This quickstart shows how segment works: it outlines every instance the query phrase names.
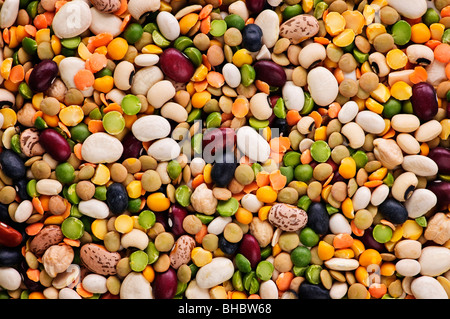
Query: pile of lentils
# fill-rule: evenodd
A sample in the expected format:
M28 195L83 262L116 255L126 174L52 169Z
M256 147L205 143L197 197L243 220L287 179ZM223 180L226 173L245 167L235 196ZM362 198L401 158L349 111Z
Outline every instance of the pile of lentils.
M0 298L25 299L450 299L450 0L145 0L3 0L0 9L0 137Z

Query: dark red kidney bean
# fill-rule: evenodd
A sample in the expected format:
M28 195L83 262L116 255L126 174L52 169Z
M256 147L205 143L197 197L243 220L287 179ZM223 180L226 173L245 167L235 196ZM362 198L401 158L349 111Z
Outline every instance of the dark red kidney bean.
M386 250L384 244L382 244L378 242L374 239L372 234L373 232L373 227L369 227L369 228L364 230L364 233L362 237L361 235L361 240L363 243L366 249L370 249L368 248L374 249L380 252L382 252Z
M441 174L445 175L449 175L450 173L450 150L446 148L441 147L437 147L435 148L430 150L428 156L430 158L438 165L438 172Z
M29 268L28 263L24 260L19 264L18 269L17 269L22 276L23 282L28 289L32 292L37 291L44 291L42 290L46 288L39 282L41 281L36 282L30 279L26 273Z
M54 61L50 60L43 60L34 67L30 74L29 81L29 86L32 91L37 92L43 92L49 89L52 83L58 75L58 65Z
M7 149L3 149L3 150L0 154L0 163L2 170L6 175L14 180L22 179L26 175L26 171L25 166L23 161L18 154L11 150Z
M428 121L434 118L437 113L438 109L438 104L437 99L436 92L433 86L426 82L421 82L413 85L412 90L411 102L412 104L414 114L422 121Z
M183 53L178 50L174 48L167 48L160 56L160 67L164 74L176 82L188 82L194 74L195 69L193 64Z
M274 108L276 104L277 100L281 97L278 95L272 95L274 96L270 96L269 99L270 104L272 108Z
M154 291L154 295L155 299L172 299L175 295L177 287L177 274L173 268L170 268L166 271L161 273L157 273L154 281L152 286Z
M437 199L437 205L439 208L443 208L447 207L450 203L450 182L443 181L439 180L435 180L433 181L432 181L427 184L427 188L433 192L436 195Z
M283 68L279 65L271 61L267 60L260 60L254 64L254 68L256 73L256 78L266 83L271 86L276 87L281 87L285 84L287 79L286 74Z
M138 158L143 148L142 142L140 141L130 132L131 133L126 134L122 141L123 149L122 159L133 158Z
M53 159L60 162L64 162L70 157L71 153L71 149L69 144L65 138L59 133L53 129L49 128L42 131L40 135L39 141L43 148L51 155Z
M245 2L247 7L251 12L255 13L259 13L263 10L266 3L266 0L248 0Z
M260 261L261 259L261 254L260 247L256 239L253 235L249 234L245 234L242 239L239 248L239 252L243 255L250 261L252 269L253 268L255 268Z
M155 218L156 222L161 224L164 228L165 230L169 229L168 216L167 210L163 212L154 212L155 216Z
M204 132L202 141L203 149L203 155L215 155L216 151L221 150L226 150L226 152L232 152L234 148L236 141L236 134L234 129L230 128L211 128L213 129L208 129Z
M102 294L99 299L120 299L120 295L114 295L109 292Z
M0 222L0 245L2 245L8 247L17 247L21 243L23 238L22 234L13 228L6 224L2 222Z
M20 247L15 248L11 247L0 247L0 267L9 267L14 266L18 264L23 260L23 256L22 256Z
M183 221L185 217L186 217L188 213L186 209L179 205L175 204L169 209L168 220L168 221L171 231L175 237L178 237L186 233L183 227Z

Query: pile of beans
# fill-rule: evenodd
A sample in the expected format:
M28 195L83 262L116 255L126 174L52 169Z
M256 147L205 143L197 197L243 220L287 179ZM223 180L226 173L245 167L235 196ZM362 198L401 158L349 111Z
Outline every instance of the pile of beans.
M0 297L18 299L174 298L201 299L342 299L449 299L450 287L450 0L171 0L4 0L0 9L0 137Z

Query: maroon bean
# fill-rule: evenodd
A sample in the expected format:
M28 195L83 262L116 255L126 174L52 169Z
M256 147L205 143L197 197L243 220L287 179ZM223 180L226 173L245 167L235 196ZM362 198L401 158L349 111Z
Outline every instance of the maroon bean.
M22 241L23 237L22 234L13 228L7 225L2 222L0 222L0 246L2 245L8 247L15 247L19 245Z
M266 3L266 1L264 0L248 0L245 2L247 7L249 10L250 11L254 13L259 13L263 10Z
M450 182L443 181L439 180L435 180L433 181L432 181L427 184L427 188L430 190L436 195L437 199L437 206L439 209L443 209L447 207L450 203Z
M437 113L438 109L438 104L437 99L436 92L433 86L426 82L419 82L421 83L414 84L412 88L412 92L411 101L414 113L420 120L424 121L428 121L434 118Z
M44 130L40 134L39 141L42 146L56 161L63 162L69 158L71 154L71 149L69 144L65 138L59 133L55 130L49 128Z
M262 60L255 63L254 67L256 74L256 78L266 83L271 86L278 87L282 87L286 82L286 74L283 68L279 65L271 61L267 60Z
M225 150L228 152L232 152L236 141L236 134L233 128L213 128L212 129L208 129L204 132L203 137L203 154L214 155L217 151L221 150Z
M261 254L260 247L256 239L253 235L249 234L245 234L242 239L240 244L239 251L242 254L250 261L252 269L253 268L255 268L261 259Z
M32 91L37 92L43 92L49 89L51 85L57 76L59 71L58 70L58 65L54 61L50 60L43 60L34 67L30 74L29 81L29 86Z
M179 205L175 204L169 210L168 218L170 227L171 227L171 231L175 237L177 237L182 235L186 233L183 227L183 221L185 217L186 217L188 213L186 209L183 207Z
M446 148L441 147L437 147L435 148L430 150L428 156L430 158L438 165L438 172L441 174L446 175L450 175L450 150Z
M369 248L374 249L380 252L386 251L385 250L385 245L378 242L374 239L372 234L373 232L373 227L369 227L369 228L365 230L363 235L361 238L361 240L366 248L367 249Z
M176 82L180 82L184 83L189 81L193 75L195 70L192 62L182 53L178 50L174 48L167 48L160 56L160 67L164 74Z
M131 132L126 135L122 141L123 149L122 159L133 158L138 158L143 148L142 142L140 141L139 141Z
M170 268L166 271L161 273L157 273L155 277L153 286L154 288L154 295L155 299L172 299L175 295L177 288L177 274L173 268Z

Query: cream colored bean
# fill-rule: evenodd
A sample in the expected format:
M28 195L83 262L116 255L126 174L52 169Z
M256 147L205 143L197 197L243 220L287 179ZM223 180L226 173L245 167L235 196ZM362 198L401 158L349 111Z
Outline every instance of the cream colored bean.
M396 140L398 145L402 150L404 152L411 155L418 154L420 151L420 145L418 141L410 134L406 133L400 133L399 135L398 133Z
M439 136L442 130L442 127L440 123L436 120L431 120L425 123L424 123L416 130L414 135L417 141L420 142L428 142Z
M398 114L393 116L391 120L391 124L392 128L398 132L405 133L409 133L413 132L418 129L420 125L420 121L418 117L412 114Z
M357 149L363 146L365 141L365 134L363 129L358 124L354 122L351 122L344 125L341 130L341 134L345 136L348 141L349 146L355 149Z

